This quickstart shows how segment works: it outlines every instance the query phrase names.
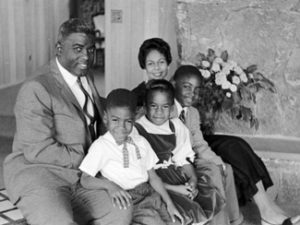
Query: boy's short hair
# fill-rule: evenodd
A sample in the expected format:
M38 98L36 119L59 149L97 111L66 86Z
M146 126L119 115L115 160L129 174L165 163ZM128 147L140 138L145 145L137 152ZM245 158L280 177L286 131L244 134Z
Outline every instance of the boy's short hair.
M201 77L201 73L198 68L194 67L196 66L188 65L183 65L181 66L176 70L174 74L173 79L175 82L183 78L184 77L191 77L189 76L194 75L200 78Z
M155 50L156 50L162 54L165 58L168 65L172 62L171 49L168 43L163 40L164 39L158 38L152 38L145 40L142 44L139 49L138 58L140 66L143 69L145 69L146 65L145 66L146 60L146 58L150 51Z
M158 79L156 80L150 80L147 84L146 88L145 103L147 106L149 96L155 91L167 93L171 102L172 106L174 104L175 92L175 90L172 84L168 81L164 79Z
M111 91L108 95L106 101L106 110L116 107L128 107L132 113L136 113L137 99L134 93L127 89L119 88Z
M83 33L87 35L95 36L95 31L93 26L89 23L82 19L76 18L71 18L63 23L59 28L58 38L58 42L61 42L72 33Z

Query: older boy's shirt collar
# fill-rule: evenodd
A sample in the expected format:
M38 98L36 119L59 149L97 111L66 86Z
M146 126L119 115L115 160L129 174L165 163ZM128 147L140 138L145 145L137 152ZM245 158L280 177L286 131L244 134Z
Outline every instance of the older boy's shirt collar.
M188 107L182 107L180 103L175 99L175 106L177 110L177 118L179 116L182 110L184 110L184 111L186 115Z

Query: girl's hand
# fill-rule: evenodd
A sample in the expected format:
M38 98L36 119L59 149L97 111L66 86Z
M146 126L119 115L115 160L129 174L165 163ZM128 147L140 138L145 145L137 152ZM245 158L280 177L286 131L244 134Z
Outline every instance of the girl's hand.
M114 207L118 207L120 209L127 209L131 204L131 200L132 198L130 194L117 185L115 185L114 188L108 190L108 192L112 200L112 203Z
M172 202L171 204L169 204L167 205L167 209L173 223L177 222L176 221L176 217L178 218L182 225L184 222L183 218L176 208Z
M188 185L177 185L173 187L172 190L183 195L187 196L188 198L192 198L192 190L190 186Z
M188 196L190 199L194 199L197 195L199 191L198 190L196 186L196 183L195 182L190 180L189 182L185 183L185 184L190 192L192 194Z

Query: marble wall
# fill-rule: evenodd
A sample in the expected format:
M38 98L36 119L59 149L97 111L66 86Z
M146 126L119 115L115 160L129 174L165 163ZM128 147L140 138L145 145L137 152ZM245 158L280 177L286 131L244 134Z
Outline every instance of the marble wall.
M188 60L199 52L207 52L207 48L212 48L218 53L226 49L229 54L229 58L237 62L244 68L252 64L257 64L259 70L276 85L277 93L273 94L265 91L258 92L257 103L253 109L260 122L258 130L250 128L248 123L230 120L229 116L223 115L217 125L217 131L228 133L246 134L261 136L269 136L283 138L292 138L300 141L300 0L294 0L177 0L178 42L179 53L182 60Z

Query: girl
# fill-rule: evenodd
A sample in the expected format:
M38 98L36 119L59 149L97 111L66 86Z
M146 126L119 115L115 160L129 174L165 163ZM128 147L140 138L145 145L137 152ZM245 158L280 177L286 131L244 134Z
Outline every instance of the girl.
M177 118L169 119L171 110L174 103L174 89L171 83L165 80L154 80L148 83L149 87L146 92L146 115L140 118L136 123L136 127L141 135L146 138L157 155L159 159L158 163L155 167L157 173L165 184L166 189L169 191L170 195L180 212L186 219L190 217L194 223L203 224L209 220L221 210L224 205L224 198L220 195L218 190L214 186L210 184L210 178L202 174L196 174L191 163L194 159L195 154L191 146L189 132L182 122ZM221 224L229 224L228 217L225 216Z

